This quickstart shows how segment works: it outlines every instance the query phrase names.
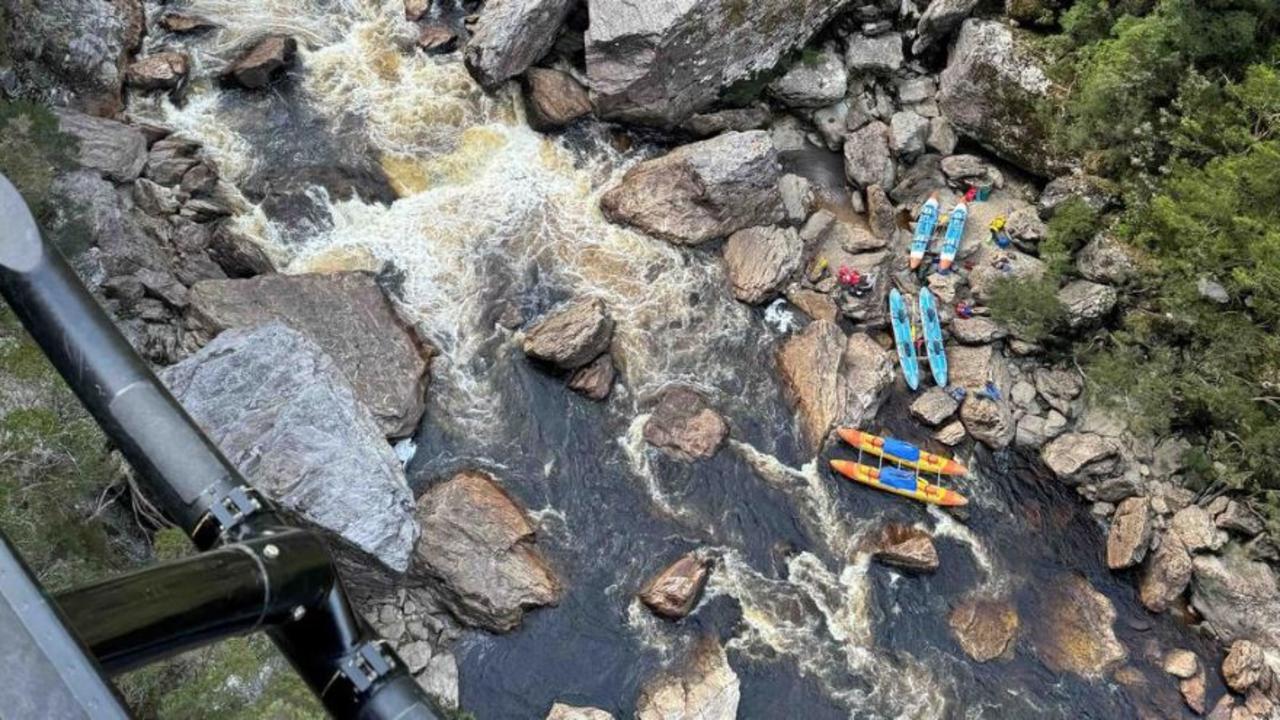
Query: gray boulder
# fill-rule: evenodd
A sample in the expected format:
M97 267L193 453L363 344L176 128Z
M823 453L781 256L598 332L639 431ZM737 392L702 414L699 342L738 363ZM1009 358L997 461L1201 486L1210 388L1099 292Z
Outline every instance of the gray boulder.
M1063 434L1044 447L1041 456L1047 467L1060 479L1071 484L1077 484L1085 480L1106 475L1115 469L1119 459L1120 448L1114 440L1092 433L1077 433Z
M983 345L1006 337L1008 333L1006 328L988 317L980 316L974 316L969 318L957 318L952 321L949 327L951 334L958 341L967 345Z
M297 41L292 37L273 35L261 40L231 64L224 73L224 77L246 88L257 89L265 87L292 65L297 54Z
M1072 174L1058 177L1047 183L1038 200L1038 208L1042 217L1047 220L1053 216L1059 206L1071 199L1079 199L1095 212L1100 213L1118 206L1120 201L1119 192L1115 184L1100 177L1082 174Z
M768 91L771 96L785 105L798 108L819 108L837 103L845 97L848 81L847 72L842 58L831 48L821 50L811 60L808 55L795 62L788 71L769 85Z
M585 35L587 76L594 93L597 110L605 118L671 127L714 104L724 88L772 69L790 50L803 45L849 4L850 0L799 4L785 0L761 0L757 2L724 2L720 0L690 0L680 3L635 3L630 0L588 0L589 27Z
M904 110L894 114L890 121L889 147L898 157L913 158L924 151L930 128L930 120L910 110Z
M1065 415L1071 415L1072 401L1079 396L1083 389L1083 381L1078 373L1062 369L1038 368L1034 375L1034 382L1038 393L1050 406Z
M169 51L157 53L140 58L128 66L126 73L126 82L131 86L144 91L171 90L177 88L185 82L190 68L190 59L185 53Z
M105 177L117 182L131 182L139 177L147 160L147 139L137 128L115 121L87 115L72 111L61 110L57 112L59 129L77 141L77 161L81 166L98 171Z
M874 121L849 134L844 145L845 168L847 177L860 188L878 184L882 187L893 187L896 177L894 163L890 153L889 136L889 127L882 122Z
M405 572L419 532L413 517L413 498L398 459L337 364L310 338L281 324L273 323L259 327L226 331L197 354L161 372L161 380L233 464L243 472L253 485L291 514L373 556L394 571Z
M1218 551L1228 540L1226 532L1218 529L1209 513L1203 508L1197 505L1190 505L1177 511L1169 522L1169 532L1177 537L1188 551L1194 554L1206 551Z
M4 65L12 69L18 94L50 105L65 106L93 115L113 116L123 108L121 91L125 61L140 39L140 31L128 3L105 0L6 0L0 6L6 19L0 26L0 45Z
M529 356L567 370L581 367L607 351L611 344L615 323L608 313L602 300L595 297L568 302L556 308L534 323L523 339L523 350Z
M210 337L229 328L249 327L276 319L307 335L335 361L386 435L398 438L412 433L424 411L429 365L433 352L400 316L370 273L344 272L327 275L267 275L246 279L208 280L196 283L191 290L188 324L200 337Z
M806 247L818 247L820 255L824 249L838 249L851 255L856 255L883 248L887 245L888 236L881 236L874 233L869 229L840 218L833 212L824 208L813 213L800 231L798 237ZM871 269L864 265L862 269ZM827 259L835 261L833 257Z
M730 108L692 115L680 125L681 129L699 137L708 137L728 131L744 131L758 129L768 125L772 117L772 112L766 104L760 103L748 107L740 108Z
M1165 534L1161 539L1160 544L1147 560L1145 567L1139 581L1139 598L1146 608L1155 613L1165 612L1185 592L1192 578L1193 567L1191 556L1175 535Z
M563 703L557 702L551 708L545 720L614 720L614 716L610 713L595 707L583 706L573 706Z
M1038 105L1047 99L1051 83L1020 35L1004 24L995 21L971 19L964 22L950 56L950 61L940 77L939 108L959 132L974 139L1004 159L1037 174L1049 176L1065 165L1050 152L1047 122Z
M854 35L849 38L845 61L849 71L860 74L885 74L894 72L901 68L904 60L902 35L895 33L890 33L873 37Z
M926 531L916 527L895 523L891 523L882 527L873 541L873 557L881 563L913 572L929 573L934 571L940 566L939 557L931 535Z
M931 426L938 426L954 415L959 407L959 402L943 388L934 386L928 389L913 401L909 409L912 416L924 423Z
M488 0L479 12L464 51L464 62L470 73L481 85L491 89L522 73L549 51L554 44L558 31L574 4L571 0Z
M564 590L559 579L535 544L535 529L524 510L486 473L466 470L431 488L419 499L416 514L422 532L411 573L429 580L433 591L460 621L495 632L508 632L519 625L527 609L556 604Z
M739 301L759 305L777 294L792 274L799 268L804 247L795 229L769 226L743 229L731 235L724 247L723 258L733 294Z
M1154 527L1152 520L1149 501L1144 497L1129 497L1118 506L1107 535L1106 556L1108 566L1112 571L1135 566L1142 561L1146 554Z
M1001 449L1007 447L1014 439L1016 428L1008 403L979 397L975 394L969 394L961 405L960 418L968 434L993 449Z
M592 400L601 401L607 398L611 391L616 375L616 371L611 354L606 352L588 364L574 371L568 380L567 385L570 389Z
M676 244L693 245L723 237L743 228L771 224L782 220L783 210L778 185L781 169L777 153L768 133L763 131L728 133L678 148L664 156L643 162L630 169L618 185L604 193L600 201L601 210L611 222L629 225L649 234Z
M954 31L979 3L979 0L931 0L917 23L916 36L911 53L916 56L922 55L934 45Z
M1081 274L1087 279L1095 282L1115 285L1124 283L1133 278L1137 272L1136 264L1124 244L1109 234L1101 233L1082 248L1076 255L1076 264Z
M1240 640L1250 640L1266 648L1280 648L1280 628L1274 620L1280 616L1280 591L1274 571L1266 563L1250 560L1241 548L1233 546L1222 555L1199 555L1194 558L1194 581L1192 585L1191 603L1217 637L1225 643Z
M1115 307L1118 301L1118 294L1115 288L1086 280L1076 280L1066 285L1058 291L1057 296L1065 311L1067 324L1073 328L1082 328L1094 325L1103 320Z

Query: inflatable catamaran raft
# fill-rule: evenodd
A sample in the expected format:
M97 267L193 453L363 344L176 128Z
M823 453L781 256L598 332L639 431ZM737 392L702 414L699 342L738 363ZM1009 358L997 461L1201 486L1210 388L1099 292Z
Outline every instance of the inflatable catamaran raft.
M968 500L957 492L927 482L920 477L920 473L932 473L940 480L942 475L961 476L967 474L967 467L950 459L923 451L909 443L891 438L885 438L849 428L841 428L837 431L842 440L859 451L858 461L830 460L832 468L840 474L854 481L888 492L931 504L954 507L967 505ZM861 463L863 452L876 456L881 459L875 466ZM885 459L898 466L885 466Z

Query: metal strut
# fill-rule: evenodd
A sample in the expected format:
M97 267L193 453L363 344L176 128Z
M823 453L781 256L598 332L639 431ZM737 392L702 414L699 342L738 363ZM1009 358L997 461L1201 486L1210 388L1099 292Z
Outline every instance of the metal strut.
M399 659L353 611L323 544L311 533L294 528L230 464L128 344L58 252L43 241L25 203L7 179L0 177L0 293L78 398L133 467L151 500L186 532L200 551L220 548L180 562L160 565L64 594L60 601L74 628L108 670L123 669L226 636L263 627L334 718L436 719L428 699Z

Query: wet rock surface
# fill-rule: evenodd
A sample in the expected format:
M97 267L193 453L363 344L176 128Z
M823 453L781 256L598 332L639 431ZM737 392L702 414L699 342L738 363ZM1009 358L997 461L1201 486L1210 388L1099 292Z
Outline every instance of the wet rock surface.
M976 662L988 662L1010 656L1019 630L1020 618L1014 605L1007 600L993 598L972 597L962 600L948 615L948 623L954 636L965 653Z
M1098 678L1125 659L1128 653L1116 637L1113 626L1117 613L1108 598L1100 593L1082 576L1071 574L1062 577L1048 592L1044 614L1038 617L1034 638L1037 653L1049 668L1057 672L1070 672L1085 678Z
M530 68L523 76L526 109L530 126L539 130L550 130L562 127L592 112L587 90L568 74L557 70L544 68Z
M488 0L479 12L464 51L465 64L472 75L483 87L492 88L522 73L551 49L558 31L572 7L570 0Z
M712 562L695 551L682 556L648 581L640 593L640 600L656 614L669 619L679 619L688 615L696 606L711 571Z
M248 89L260 89L265 87L292 65L297 53L297 41L291 37L275 35L263 39L242 55L229 66L224 77Z
M523 350L528 356L563 369L575 369L583 366L607 351L611 343L615 324L602 300L589 298L571 301L557 307L533 323L523 339Z
M227 457L261 491L303 522L321 529L399 572L406 570L419 532L413 516L413 498L398 460L339 366L310 338L279 323L224 332L200 352L160 373L163 382Z
M720 414L711 407L706 397L692 388L675 386L661 392L658 403L644 427L643 433L646 441L680 460L689 461L709 458L717 452L728 433L728 425Z
M252 326L276 319L305 334L320 346L335 362L388 436L399 437L412 433L424 411L431 351L401 318L371 274L358 272L327 275L272 275L246 279L201 281L192 287L187 323L198 336L211 337L226 329Z
M899 524L890 524L883 527L876 536L873 542L873 554L876 560L884 564L914 572L932 572L939 567L939 557L931 536L926 530Z
M563 592L561 582L535 542L535 529L524 510L486 473L466 470L431 488L418 500L416 515L421 532L410 574L426 579L440 599L460 621L496 632L508 632L519 625L526 610L557 603Z

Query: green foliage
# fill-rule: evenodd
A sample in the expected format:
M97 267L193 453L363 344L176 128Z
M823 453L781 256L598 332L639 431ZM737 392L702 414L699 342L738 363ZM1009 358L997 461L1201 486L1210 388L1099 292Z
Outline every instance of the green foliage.
M28 202L34 215L39 219L46 217L52 208L50 187L57 172L70 166L76 150L74 141L59 131L57 119L47 108L24 101L0 101L0 170L14 185Z
M1101 228L1101 220L1096 211L1081 199L1073 197L1065 202L1057 209L1048 224L1048 235L1039 248L1042 259L1047 263L1050 274L1056 278L1070 271L1072 256L1090 240L1094 237Z
M994 319L1010 328L1018 337L1037 343L1048 341L1063 326L1065 315L1064 307L1057 297L1058 284L1056 278L1051 273L1042 278L1034 279L1004 278L995 284L988 306Z

